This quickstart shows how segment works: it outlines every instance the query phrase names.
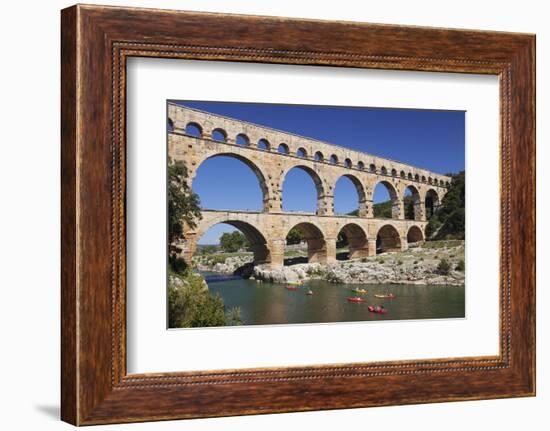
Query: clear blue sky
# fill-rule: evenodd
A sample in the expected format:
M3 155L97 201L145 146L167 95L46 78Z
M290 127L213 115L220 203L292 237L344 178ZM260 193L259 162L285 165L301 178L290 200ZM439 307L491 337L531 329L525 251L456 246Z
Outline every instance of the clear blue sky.
M266 126L362 151L381 157L393 159L442 174L464 170L465 161L465 116L463 111L452 111L340 107L326 106L180 101L182 105ZM226 157L216 157L206 161L200 166L192 188L200 196L202 208L260 210L262 205L262 195L255 175L243 162ZM283 205L285 210L314 212L316 207L316 192L311 178L303 171L295 169L289 172L283 184ZM335 194L335 209L337 213L349 212L357 208L357 194L350 180L343 178L337 183ZM217 244L220 234L235 229L226 225L216 225L200 239L199 244ZM389 199L387 190L380 185L375 189L374 202L381 202Z

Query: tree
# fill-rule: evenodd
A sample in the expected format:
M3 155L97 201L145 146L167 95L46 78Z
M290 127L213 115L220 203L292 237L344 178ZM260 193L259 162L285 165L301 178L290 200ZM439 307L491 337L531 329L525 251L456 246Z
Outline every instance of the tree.
M169 157L168 166L168 234L170 244L174 243L183 236L183 227L184 223L191 229L195 228L197 222L202 218L199 197L192 191L187 182L188 173L185 164L181 161L174 161Z
M449 189L443 198L440 206L436 213L430 218L426 230L427 237L430 239L442 240L447 239L464 239L465 235L465 172L462 171L457 174L452 175L452 181Z
M375 218L392 218L392 212L393 202L390 200L387 201L379 203L373 205L373 213Z
M289 231L289 232L286 238L286 243L287 245L298 244L304 241L304 237L302 233L299 229L293 228Z
M247 241L245 237L240 231L234 231L230 233L226 232L221 235L220 240L220 245L223 251L231 253L236 252L241 249L247 245Z

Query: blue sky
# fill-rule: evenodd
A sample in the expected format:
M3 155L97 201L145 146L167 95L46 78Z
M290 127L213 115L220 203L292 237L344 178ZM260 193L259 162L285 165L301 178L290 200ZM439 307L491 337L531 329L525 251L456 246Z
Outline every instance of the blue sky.
M465 116L464 111L451 111L321 106L181 101L182 105L266 126L362 151L378 156L393 159L442 174L464 170ZM193 184L193 190L200 196L202 208L221 209L261 210L262 195L255 175L243 162L226 157L217 157L205 161L199 168ZM314 212L316 207L316 192L312 181L308 174L298 169L289 172L283 184L283 210ZM342 177L337 184L335 191L335 212L340 213L349 212L357 208L357 193L350 180ZM220 234L235 229L223 224L212 228L200 239L199 244L217 244ZM389 199L386 188L380 185L375 189L374 202L381 202Z

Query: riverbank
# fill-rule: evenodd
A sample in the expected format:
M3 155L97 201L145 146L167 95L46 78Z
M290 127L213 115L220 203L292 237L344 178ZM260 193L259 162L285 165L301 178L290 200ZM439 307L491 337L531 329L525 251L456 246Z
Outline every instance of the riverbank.
M317 279L339 284L398 284L463 286L465 278L464 265L464 241L432 241L404 252L392 253L385 253L370 257L339 261L330 264L302 263L272 269L267 265L258 265L252 268L252 253L238 253L227 256L222 255L199 256L194 260L198 270L232 274L247 267L247 276L260 282L274 282L278 283L299 282ZM293 251L293 258L305 257L305 252Z

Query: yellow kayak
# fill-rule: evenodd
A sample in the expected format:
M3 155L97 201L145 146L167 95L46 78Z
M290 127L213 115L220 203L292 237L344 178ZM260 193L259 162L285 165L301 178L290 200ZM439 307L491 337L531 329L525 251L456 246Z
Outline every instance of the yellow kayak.
M362 294L366 294L367 292L367 290L360 288L359 288L352 289L353 292Z
M377 298L381 298L392 299L396 298L396 295L395 295L391 293L386 295L380 294L375 294L374 296Z

